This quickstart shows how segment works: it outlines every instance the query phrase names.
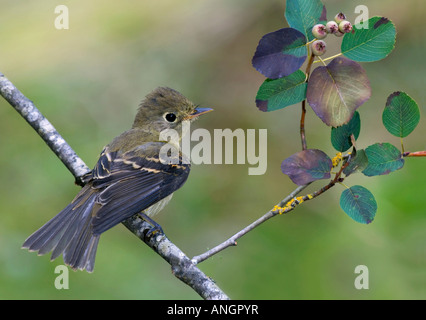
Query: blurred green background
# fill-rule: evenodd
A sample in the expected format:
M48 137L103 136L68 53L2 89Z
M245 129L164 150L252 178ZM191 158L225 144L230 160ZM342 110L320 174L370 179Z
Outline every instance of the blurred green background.
M172 241L191 257L199 254L223 241L265 213L296 187L280 172L280 164L283 159L300 150L299 127L300 107L295 106L269 113L260 113L253 102L264 77L251 68L251 60L259 40L265 33L287 26L284 18L285 0L191 0L99 1L22 1L2 0L0 15L0 70L41 110L89 167L93 166L103 146L131 125L138 104L145 95L157 86L169 86L180 91L196 103L216 110L191 126L207 128L211 133L216 128L268 129L268 168L265 175L248 176L248 165L194 165L185 187L176 193L170 205L156 218ZM370 178L355 174L345 182L349 185L361 184L373 192L379 205L375 221L369 225L357 224L344 214L337 203L343 188L338 186L320 197L301 206L291 214L274 218L239 240L237 247L231 247L199 265L233 299L426 299L426 158L409 158L403 169L388 176ZM56 265L62 264L62 258L49 263L49 256L39 257L20 248L25 238L66 206L78 191L69 172L23 119L4 100L0 98L0 299L199 299L198 295L172 275L169 266L120 224L101 237L94 274L70 271L69 290L57 290L54 285ZM405 141L406 150L426 150L424 35L426 3L422 0L325 1L330 18L342 10L354 21L356 4L367 4L370 15L385 15L397 25L397 46L387 59L363 65L371 81L373 92L372 99L359 108L363 127L357 145L362 148L376 142L390 142L399 147L399 139L388 134L381 123L381 115L387 96L395 90L405 91L419 103L423 117L417 129ZM322 149L333 157L334 151L329 141L330 130L307 109L307 147ZM54 8L61 3L69 7L70 30L56 30ZM369 269L369 290L357 290L354 286L356 265L366 265ZM337 53L338 39L329 41L329 54ZM327 181L314 183L309 192L319 188Z

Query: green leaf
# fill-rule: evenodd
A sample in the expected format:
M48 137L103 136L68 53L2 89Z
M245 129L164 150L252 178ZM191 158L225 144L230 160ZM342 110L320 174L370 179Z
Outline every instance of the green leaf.
M377 143L368 147L365 151L368 158L368 166L363 170L363 174L367 176L385 175L402 168L404 164L404 160L400 151L396 147L389 143Z
M286 77L273 80L271 79L266 79L259 89L256 98L256 106L262 111L274 111L302 101L306 98L306 90L307 86L305 73L299 70L294 73Z
M351 137L352 133L356 140L359 136L361 124L360 119L359 112L355 111L354 115L348 123L342 126L335 128L333 127L331 130L331 141L333 146L337 151L344 152L348 150L352 146Z
M319 118L328 125L334 127L339 127L349 122L357 108L370 98L371 94L371 87L365 70L357 63L344 57L337 57L326 66L317 67L312 73L309 79L307 91L307 101Z
M285 16L289 26L298 30L303 33L308 40L309 41L313 40L312 30L313 26L321 22L324 23L326 22L326 9L320 0L287 0L286 5Z
M394 24L387 18L375 16L371 18L366 22L354 26L354 32L345 34L341 46L341 51L346 57L359 62L369 62L381 60L387 56L394 49L396 38L396 30Z
M419 108L416 102L409 96L406 93L397 91L393 93L388 97L386 105L384 110L382 116L383 123L386 128L392 135L403 138L407 136L415 129L418 124L420 120L420 113Z
M275 79L290 75L299 69L303 64L307 57L306 38L303 33L293 28L284 28L264 35L260 40L255 53L252 59L252 64L254 68L268 78Z
M343 172L346 176L346 177L356 171L363 171L368 165L368 158L366 154L365 150L361 149L362 150L354 150L349 161L349 163L346 168L344 168Z
M290 177L293 182L298 185L303 185L316 180L323 179L329 179L331 175L330 172L332 168L332 161L323 151L315 149L309 149L298 152L283 161L281 167L282 172Z
M360 223L367 224L371 223L374 220L377 209L377 204L373 195L369 190L361 186L357 185L342 192L340 200L340 205L346 214L355 221Z

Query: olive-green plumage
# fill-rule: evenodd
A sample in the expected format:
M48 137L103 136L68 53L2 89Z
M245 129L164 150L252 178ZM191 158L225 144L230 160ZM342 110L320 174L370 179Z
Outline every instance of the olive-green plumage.
M168 142L160 140L160 134L163 130L175 129L180 135L183 121L195 119L199 115L212 110L196 107L192 102L173 89L160 87L148 94L139 107L132 128L115 138L101 153L98 161L93 170L84 177L85 185L70 204L56 216L29 237L22 246L43 255L52 251L51 260L63 254L64 262L74 269L93 271L97 246L100 234L128 218L142 212L149 216L154 215L164 207L171 198L172 194L186 182L191 166L181 161L177 164L163 163L160 158L160 150ZM178 152L180 160L185 156Z

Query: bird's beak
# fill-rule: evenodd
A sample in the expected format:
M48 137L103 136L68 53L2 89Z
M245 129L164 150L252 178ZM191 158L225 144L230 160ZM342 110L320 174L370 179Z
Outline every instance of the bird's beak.
M201 108L197 107L194 112L187 117L188 120L191 120L199 116L199 115L207 113L213 111L213 109L209 108Z

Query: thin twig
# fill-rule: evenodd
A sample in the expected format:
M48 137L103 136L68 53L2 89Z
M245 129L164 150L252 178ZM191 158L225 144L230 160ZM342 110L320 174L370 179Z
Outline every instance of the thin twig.
M426 151L418 151L414 152L405 152L403 153L403 157L426 157Z
M320 189L310 194L304 196L296 197L292 199L288 202L274 207L273 212L275 214L285 214L295 209L299 205L304 202L311 200L317 197L330 189L338 183L342 183L345 179L341 177L344 169L350 164L347 162L340 166L340 170L336 174L333 180L332 180L326 185Z
M277 215L277 212L270 210L258 219L246 227L241 230L225 241L204 253L199 255L192 258L192 263L197 264L207 259L221 251L231 246L237 245L237 240L252 230L271 218ZM308 184L306 185L300 186L292 192L277 205L281 207L283 206L308 186Z
M332 180L326 185L320 189L310 194L296 198L296 195L305 189L310 183L298 187L273 208L258 219L220 244L202 254L199 255L192 258L192 263L197 264L205 260L231 246L237 246L237 240L252 230L271 218L280 214L285 214L293 210L302 203L313 199L317 197L333 187L337 183L343 182L344 178L341 177L343 171L349 164L349 162L344 163L336 174L333 180Z

